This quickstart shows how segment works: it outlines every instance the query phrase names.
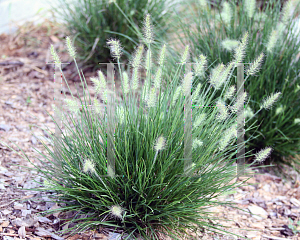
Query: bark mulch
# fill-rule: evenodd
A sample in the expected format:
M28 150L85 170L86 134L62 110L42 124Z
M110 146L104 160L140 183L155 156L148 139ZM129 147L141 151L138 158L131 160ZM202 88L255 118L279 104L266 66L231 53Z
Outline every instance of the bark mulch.
M54 69L52 65L46 63L51 61L49 54L49 47L52 43L64 62L71 61L65 51L63 30L58 25L46 20L41 26L25 25L16 33L12 35L0 35L1 44L0 69L0 139L6 143L20 154L23 154L11 141L19 145L30 158L33 163L40 165L36 157L41 156L35 152L34 148L46 154L41 142L42 141L50 147L50 136L37 126L47 126L54 132L54 124L52 120L46 113L46 111L53 115L53 101L54 88L53 77ZM248 212L243 212L234 208L224 207L215 207L211 209L217 219L212 223L221 223L230 227L230 231L256 240L261 239L300 239L300 226L296 225L300 215L300 176L287 166L286 171L294 180L286 180L274 175L270 170L259 175L257 171L253 173L253 177L248 181L249 185L237 188L235 193L218 198L237 203L237 206ZM55 233L62 228L63 218L72 217L57 213L42 217L38 214L43 210L58 208L56 204L47 201L49 193L21 190L38 186L33 180L42 182L41 176L35 176L34 171L25 171L20 166L34 167L30 163L22 158L16 153L0 143L0 238L5 240L18 239L29 239L33 240L48 239L107 239L112 230L107 228L100 228L95 231L89 231L73 236L59 236ZM198 231L192 239L235 239L219 234L210 234ZM74 63L64 66L64 73L67 79L75 73ZM78 78L72 78L69 84L73 93L77 92L74 83L78 83ZM96 76L95 72L88 71L83 73L87 79L91 76ZM43 202L36 202L35 197L43 198ZM227 219L232 221L222 221L218 219ZM64 228L69 228L74 225L70 224ZM291 227L289 218L293 221ZM90 89L91 95L95 94Z

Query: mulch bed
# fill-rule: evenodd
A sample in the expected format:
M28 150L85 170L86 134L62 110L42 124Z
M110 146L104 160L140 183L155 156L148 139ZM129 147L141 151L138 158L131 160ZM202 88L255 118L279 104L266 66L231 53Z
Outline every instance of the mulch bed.
M10 35L0 34L1 43L0 70L0 139L14 149L19 150L11 141L17 144L29 157L34 164L40 164L36 157L41 156L35 152L34 148L46 154L41 142L42 141L51 147L49 142L50 138L46 132L36 126L47 126L54 132L54 124L51 118L47 115L46 111L53 115L53 103L54 86L53 77L54 69L52 65L46 63L50 62L49 46L53 43L63 62L71 61L64 49L64 31L52 22L45 21L42 26L24 25L16 34ZM286 180L274 175L271 171L258 175L256 171L248 182L250 185L236 188L237 192L220 198L224 200L229 200L237 203L237 207L243 208L246 212L227 207L217 207L211 208L217 219L225 219L234 220L229 222L218 220L213 220L214 223L221 223L230 227L230 231L247 237L251 239L300 239L300 234L289 227L289 218L296 222L300 220L300 178L298 174L288 167L284 170L293 176L293 180ZM55 233L62 228L64 215L60 213L52 214L45 217L38 216L40 211L57 208L57 205L47 201L49 193L38 192L21 189L36 187L34 180L42 182L41 177L37 176L32 171L27 172L19 166L34 167L16 153L0 143L0 238L6 240L27 238L32 240L49 239L108 239L108 233L113 230L106 228L100 228L96 231L87 231L72 237L66 236L59 236ZM204 232L198 232L193 239L233 239L235 238ZM64 73L66 77L74 75L75 70L74 63L64 66ZM78 82L79 78L72 78L70 86L72 92L77 93L74 84ZM86 70L84 74L87 80L97 73ZM35 197L43 198L44 202L35 202ZM300 231L300 227L293 224L295 229ZM71 228L71 224L64 228ZM91 88L90 94L94 94ZM21 151L16 151L21 155Z

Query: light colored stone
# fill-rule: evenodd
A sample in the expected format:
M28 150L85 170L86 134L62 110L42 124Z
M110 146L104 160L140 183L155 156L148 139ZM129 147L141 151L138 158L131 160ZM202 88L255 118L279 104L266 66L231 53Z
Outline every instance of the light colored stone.
M19 228L18 233L19 237L22 239L26 237L26 233L25 226L23 226Z
M268 217L268 213L262 208L258 206L254 205L250 206L248 206L248 208L251 213L252 214L259 215L261 217L266 218Z

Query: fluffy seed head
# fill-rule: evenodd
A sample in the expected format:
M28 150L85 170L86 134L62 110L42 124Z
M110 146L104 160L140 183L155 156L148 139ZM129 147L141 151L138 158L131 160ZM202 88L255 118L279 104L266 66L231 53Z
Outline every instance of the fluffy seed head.
M138 89L139 82L138 69L139 68L134 68L133 70L131 84L131 88L134 90Z
M214 85L212 86L216 89L219 89L220 87L223 83L220 81L222 80L221 77L220 77L224 68L224 64L222 63L218 64L214 69L213 68L211 72L209 81L211 85Z
M151 23L151 18L150 14L148 14L145 16L144 23L144 28L143 30L145 39L145 43L149 44L153 43L154 39L153 32L153 27Z
M56 64L58 65L62 63L61 62L58 55L57 54L52 44L51 44L50 48L50 52L52 56L55 63Z
M93 173L97 172L95 170L94 162L93 164L92 160L88 159L86 159L84 163L83 171L86 173L89 171L89 172Z
M184 52L181 57L180 64L183 65L187 62L189 55L189 45L187 45L184 51Z
M293 2L290 0L287 2L286 2L282 11L282 19L281 21L285 24L287 24L290 19L290 18L292 14L293 9L294 5L293 7Z
M123 212L124 210L120 207L122 206L117 205L113 205L112 207L111 205L110 212L113 216L122 220L123 218Z
M79 103L75 100L71 99L64 99L64 100L66 103L68 107L72 112L77 113L80 111L78 104Z
M160 52L159 59L158 63L160 67L162 67L164 62L166 50L166 44L164 44Z
M129 80L127 72L123 72L123 84L124 92L125 94L129 93L130 89L129 88Z
M280 114L280 113L284 112L284 109L286 108L282 107L282 105L277 108L276 109L276 115Z
M246 46L249 34L250 33L246 32L243 38L241 43L235 50L235 61L236 65L242 62L244 57L245 53Z
M236 40L226 39L221 42L222 47L228 51L232 51L233 50L239 46L240 42Z
M65 116L64 115L60 109L61 108L57 108L53 103L53 106L52 106L55 113L59 118L60 119L63 121L65 120Z
M90 80L93 82L96 94L104 93L103 92L106 88L107 90L106 81L104 75L100 69L98 72L98 78L91 77Z
M246 2L246 6L245 4L247 11L248 17L251 18L253 17L256 6L256 0L247 0Z
M275 94L273 94L265 99L262 104L261 106L261 110L262 108L269 109L270 109L273 104L279 97L281 93L279 92Z
M74 46L73 45L69 36L67 36L66 39L66 44L69 54L72 58L75 58L76 54L76 51Z
M194 73L190 72L189 73L185 75L182 85L182 88L183 92L186 96L190 94L191 94L191 88L192 84L193 74Z
M260 151L260 152L255 155L256 156L256 160L254 161L260 162L260 163L264 161L270 154L272 150L272 148L270 147L266 148L265 149Z
M254 75L258 70L259 69L262 62L263 56L264 58L264 53L261 53L258 58L253 62L255 63L250 64L250 66L246 73L248 75Z
M195 148L200 147L204 144L203 143L201 140L197 139L195 139L194 141L193 139L193 144L192 148L195 149Z
M202 85L203 84L199 83L196 88L192 95L192 102L195 102L197 97L198 97L200 90L202 86Z
M135 51L135 53L132 61L131 64L133 68L137 68L140 67L141 62L143 53L144 51L144 46L141 44L140 44Z
M94 100L94 107L96 114L98 114L102 113L102 111L101 106L99 102L95 97Z
M197 61L196 59L196 63L194 67L195 75L198 76L203 76L204 74L207 62L207 58L202 53Z
M165 142L166 142L164 137L162 136L161 136L157 138L156 143L154 147L156 151L160 151L164 149L165 147Z
M273 30L271 33L270 38L269 36L269 40L267 44L267 51L271 53L273 49L274 48L276 43L278 39L277 32L277 30Z
M200 3L201 8L205 8L207 5L207 1L205 0L199 0L199 5Z
M157 89L161 88L160 87L162 74L162 70L163 69L159 68L155 76L154 83L154 87Z
M280 22L278 26L277 27L278 37L282 35L284 30L286 29L286 27L284 23Z
M251 118L250 119L254 116L254 113L250 106L246 106L248 107L245 109L245 114L244 115L245 119L247 118Z
M182 91L182 86L178 86L175 92L173 97L172 106L174 106L176 102L176 101L181 93Z
M232 137L236 135L236 130L233 126L232 128L228 129L225 133L223 138L220 140L219 145L219 150L222 151L226 148L232 138Z
M229 3L228 2L224 2L223 6L223 10L221 14L221 16L223 20L227 26L229 25L232 17L232 11Z
M226 99L231 99L233 96L236 90L235 86L234 85L230 87L227 91L224 96L224 101L228 100Z
M231 108L232 112L236 113L239 109L243 108L244 103L247 97L247 92L243 92L241 96L238 97L237 101Z
M107 45L109 46L111 53L112 57L113 57L119 60L122 54L122 47L120 41L117 39L111 39L107 41Z
M204 113L203 113L198 116L197 117L193 125L194 128L196 128L200 126L202 122L203 123L204 122L206 118L206 114Z
M217 88L220 88L225 81L226 83L229 74L231 70L234 65L233 61L232 63L231 61L227 66L225 70L223 71L222 72L220 76L220 80L218 82Z
M220 99L217 101L217 105L219 112L219 113L218 117L217 117L219 121L222 121L226 119L228 115L228 110L224 102Z
M300 123L300 118L295 118L294 121L295 125L296 124Z
M47 188L51 188L52 186L51 182L49 182L46 178L44 181L44 187Z
M123 124L125 119L125 111L123 106L118 106L117 109L117 114L120 124Z
M151 107L155 107L156 105L156 89L153 87L150 91L149 96L147 100L147 103L149 108Z

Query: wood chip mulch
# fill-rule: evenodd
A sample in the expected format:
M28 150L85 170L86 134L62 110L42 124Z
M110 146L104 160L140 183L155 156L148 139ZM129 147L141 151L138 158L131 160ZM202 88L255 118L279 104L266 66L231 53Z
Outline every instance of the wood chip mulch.
M41 142L42 141L51 147L49 142L50 138L46 132L36 126L47 126L54 132L54 124L52 120L46 113L46 111L53 115L53 100L54 88L53 77L54 69L52 65L45 63L50 62L49 49L50 44L54 45L63 62L69 61L67 53L63 51L65 47L63 31L50 21L45 21L42 26L26 25L13 35L0 35L1 44L0 69L0 139L6 143L20 154L23 154L11 141L19 145L29 157L34 164L40 164L36 157L41 156L35 152L34 148L46 154ZM236 188L236 193L219 198L237 203L237 207L243 208L245 212L229 207L215 207L211 209L217 219L227 219L232 221L213 220L214 223L221 223L229 227L231 232L253 239L300 239L300 226L296 224L300 219L300 179L298 174L287 167L286 171L293 176L293 180L286 180L276 176L271 172L266 172L260 175L255 172L252 178L248 181L249 185ZM110 229L100 228L96 231L89 231L73 236L59 236L56 232L62 229L62 213L51 214L43 218L38 213L44 210L58 208L56 204L47 201L49 193L44 193L21 189L34 187L38 186L33 180L42 182L41 178L36 176L32 171L27 172L19 166L34 167L30 163L22 158L16 153L0 143L0 238L5 240L20 239L38 240L43 239L108 239ZM195 233L193 239L239 239L200 231ZM73 63L64 67L64 72L67 79L76 71ZM85 72L85 77L95 76L95 72ZM34 197L42 197L44 202L37 202ZM77 92L73 84L69 84L73 93ZM71 224L64 228L71 228Z

